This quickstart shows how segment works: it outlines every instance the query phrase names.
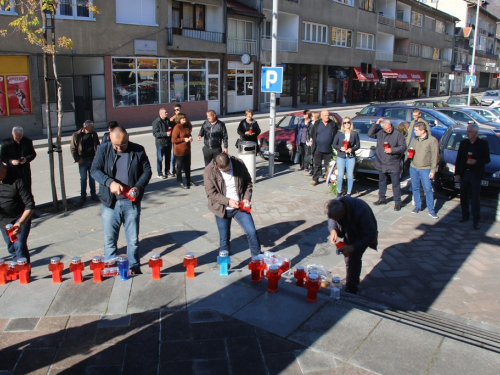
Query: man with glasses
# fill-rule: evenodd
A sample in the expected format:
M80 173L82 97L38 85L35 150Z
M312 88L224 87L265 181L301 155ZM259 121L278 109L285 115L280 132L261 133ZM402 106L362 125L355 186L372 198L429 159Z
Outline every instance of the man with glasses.
M110 133L110 142L99 147L91 169L92 176L99 184L99 195L102 205L102 218L104 237L104 245L105 261L117 257L117 244L120 227L123 223L127 244L127 254L129 261L130 269L133 274L141 274L140 266L139 243L138 237L139 233L139 223L141 207L141 201L152 174L149 161L143 146L129 141L129 137L125 129L119 126ZM127 187L135 197L133 201L125 196Z
M152 132L155 139L155 143L157 154L157 177L160 179L166 179L169 173L168 169L170 165L170 161L172 152L172 147L171 136L173 127L167 117L167 112L165 108L161 108L159 111L159 117L152 123ZM162 172L162 162L165 157L165 173Z

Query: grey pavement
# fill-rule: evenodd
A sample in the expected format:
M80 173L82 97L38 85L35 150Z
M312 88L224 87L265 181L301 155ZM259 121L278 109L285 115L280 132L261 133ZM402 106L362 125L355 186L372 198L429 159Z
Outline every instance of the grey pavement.
M16 281L0 286L0 374L129 374L449 374L466 373L497 374L500 363L500 305L498 289L500 278L500 228L495 197L487 197L480 231L472 231L471 223L459 224L460 212L457 198L441 193L436 194L439 220L433 220L423 211L414 216L408 189L403 189L404 208L399 212L393 211L393 205L372 206L379 224L379 251L368 250L364 257L360 295L341 294L340 300L332 300L323 288L316 303L306 302L306 290L295 286L291 278L282 277L277 294L266 292L266 280L251 284L248 266L250 253L244 232L236 223L232 228L231 273L226 277L219 276L217 265L218 235L214 218L207 208L206 196L202 186L183 191L171 178L151 181L142 205L140 246L143 274L126 281L108 277L101 283L93 283L88 265L93 256L103 254L100 204L93 203L60 215L41 208L41 216L34 220L29 240L33 269L33 280L26 286ZM335 276L346 277L343 262L329 243L323 206L332 196L325 184L310 186L310 178L291 165L277 163L275 177L267 179L267 164L259 160L253 200L253 217L264 249L292 259L292 266L322 263ZM63 283L53 284L47 267L52 256L60 256L67 268L72 256L81 256L86 263L85 282L75 285L66 268ZM377 199L377 183L370 180L355 181L354 195L371 203ZM152 280L147 263L152 253L161 253L164 264L161 280ZM198 260L195 278L186 280L182 260L185 252L194 252ZM193 181L201 182L202 170L193 171ZM126 245L123 239L120 244L123 253Z

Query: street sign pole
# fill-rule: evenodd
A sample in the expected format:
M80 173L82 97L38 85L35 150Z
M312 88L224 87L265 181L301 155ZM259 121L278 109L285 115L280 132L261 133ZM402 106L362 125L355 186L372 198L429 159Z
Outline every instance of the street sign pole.
M269 143L269 171L268 169L269 178L274 178L274 161L275 139L275 132L276 110L276 92L272 92L270 96L270 120ZM272 21L272 38L271 61L271 67L275 68L277 65L277 44L278 22L278 0L273 0Z
M480 9L480 2L483 0L476 0L477 2L476 19L475 23L475 27L472 57L472 62L473 72L470 72L470 74L475 75L475 59L476 49L477 35L479 31L479 25L478 21ZM472 91L472 86L469 86L467 101L467 105L470 106L471 95Z

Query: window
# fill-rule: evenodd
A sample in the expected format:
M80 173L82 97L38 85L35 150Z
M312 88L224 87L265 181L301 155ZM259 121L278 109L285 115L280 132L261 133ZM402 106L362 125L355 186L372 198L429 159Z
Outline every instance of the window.
M346 47L350 48L352 46L351 42L352 36L352 32L353 31L334 27L332 29L332 46Z
M181 28L193 29L200 30L205 30L205 5L186 3L181 3L182 7L181 18Z
M306 42L316 43L327 44L327 32L328 26L324 25L311 23L307 22L304 22L304 32L303 41Z
M359 0L359 8L364 10L373 12L374 10L374 0Z
M269 39L271 39L272 35L272 25L271 21L267 20L264 24L263 37Z
M254 40L253 33L253 22L249 21L240 20L232 19L230 17L228 25L228 37L232 39L245 40Z
M335 2L348 5L350 6L354 6L354 0L332 0Z
M442 50L438 48L433 48L433 52L432 57L433 60L440 60L442 57Z
M435 30L435 19L431 18L432 17L425 16L425 20L424 27L425 28L429 30Z
M155 5L155 0L116 0L116 22L119 23L140 25L153 26L157 26L156 22Z
M0 4L0 14L17 14L15 8L15 0L5 0L5 2L2 6L2 4Z
M60 0L56 12L56 18L75 19L94 19L93 15L87 7L87 0Z
M422 49L422 58L428 58L428 59L432 58L433 51L432 47L427 46L423 46Z
M415 26L422 27L422 14L421 14L417 12L412 11L411 22L411 24Z
M373 50L374 48L374 35L360 32L357 32L356 44L356 48L360 49L364 49Z
M409 55L415 57L420 57L421 51L421 45L412 43L410 43L410 48Z
M447 61L451 61L452 57L452 49L450 48L445 48L443 52L443 60Z
M444 34L445 32L445 26L444 22L436 20L436 25L435 30L436 32Z

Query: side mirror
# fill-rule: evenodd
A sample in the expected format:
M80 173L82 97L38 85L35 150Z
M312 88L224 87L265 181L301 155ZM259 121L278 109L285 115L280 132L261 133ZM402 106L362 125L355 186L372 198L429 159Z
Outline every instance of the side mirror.
M430 121L428 122L429 126L432 126L433 127L437 125L435 121Z
M358 113L360 112L355 112L356 115L360 114Z
M472 125L476 123L475 122L471 120L467 122L468 125Z

